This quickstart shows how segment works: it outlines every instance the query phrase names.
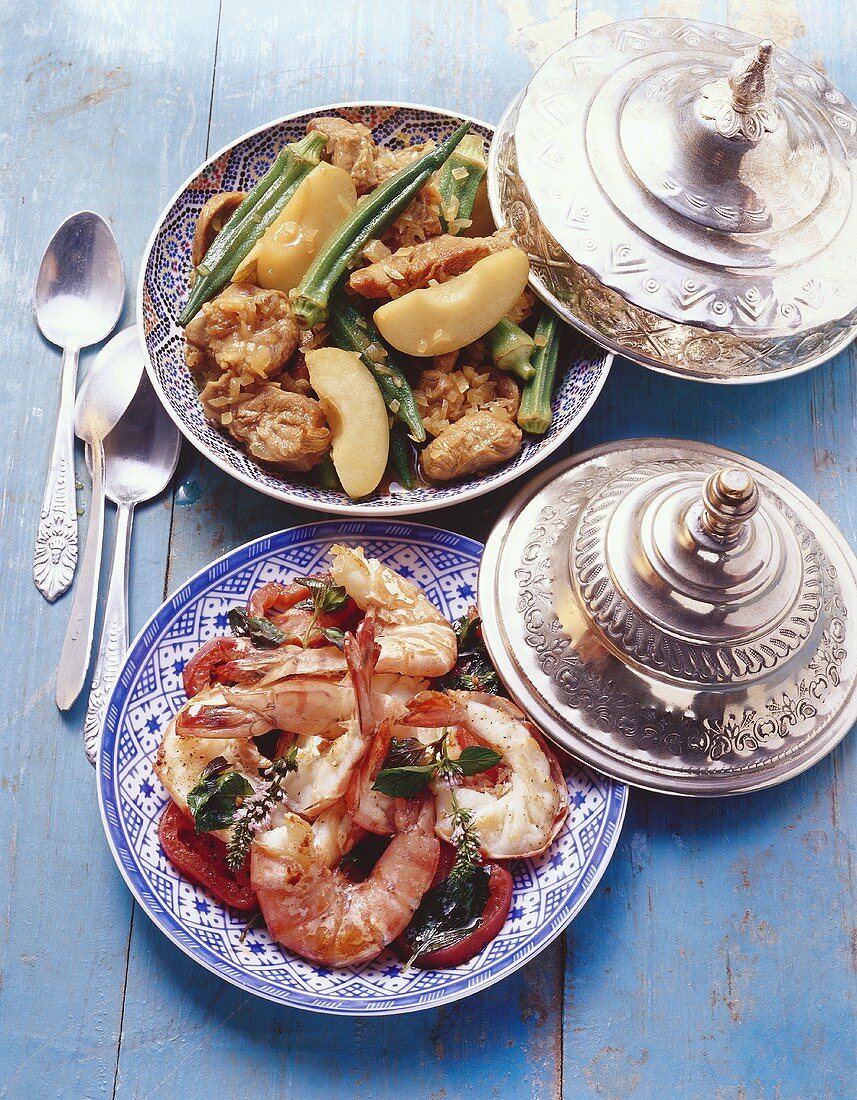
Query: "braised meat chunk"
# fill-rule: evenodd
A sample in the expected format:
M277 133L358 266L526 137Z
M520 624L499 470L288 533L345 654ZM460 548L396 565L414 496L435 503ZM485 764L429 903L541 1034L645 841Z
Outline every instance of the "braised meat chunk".
M246 196L246 192L225 192L215 195L204 204L197 221L192 244L192 262L195 267L200 264L214 239Z
M209 383L203 390L200 396L209 419L221 425L238 441L244 443L251 454L260 460L293 471L307 471L317 464L330 450L331 434L318 402L304 395L283 389L275 383L264 384L253 391L238 391L234 396L229 394L230 378L225 376L216 382Z
M306 131L321 131L328 139L325 150L331 163L345 170L352 176L358 195L366 194L412 161L424 151L424 145L416 145L400 150L379 147L375 142L368 127L360 123L352 123L337 116L320 116L310 121Z
M470 238L445 234L410 247L401 248L390 257L353 272L349 280L349 289L369 299L393 299L413 290L427 287L432 280L441 282L467 271L478 261L491 254L513 246L512 234L506 229L488 237Z
M210 373L211 367L253 379L270 378L283 368L298 346L300 332L291 312L287 296L279 291L264 290L247 282L229 286L213 300L205 305L185 329L186 340L190 348L202 354L195 360L203 368L198 373Z
M436 481L446 481L483 472L508 460L520 450L523 436L521 430L511 420L501 419L484 410L467 414L444 429L422 452L421 461L426 476Z

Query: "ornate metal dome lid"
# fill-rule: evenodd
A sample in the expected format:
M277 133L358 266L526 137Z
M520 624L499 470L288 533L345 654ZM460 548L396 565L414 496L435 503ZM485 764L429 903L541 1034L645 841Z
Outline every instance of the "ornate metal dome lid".
M489 192L497 221L512 222L532 257L536 287L568 319L611 348L658 369L719 381L750 380L809 367L839 350L857 331L857 199L852 169L857 163L857 115L846 97L817 72L773 44L724 27L679 19L641 19L608 24L559 49L541 68L501 121L492 149Z
M525 487L507 506L488 540L479 575L479 601L486 643L505 687L555 741L586 762L622 780L651 789L686 795L721 795L757 789L786 780L816 762L840 741L857 719L857 558L827 516L789 481L753 461L709 445L673 440L635 440L594 448L550 469Z

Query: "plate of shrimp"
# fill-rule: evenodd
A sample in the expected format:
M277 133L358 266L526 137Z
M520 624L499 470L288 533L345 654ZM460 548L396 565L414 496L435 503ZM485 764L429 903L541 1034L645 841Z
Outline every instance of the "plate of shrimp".
M393 1014L434 1007L469 995L511 974L549 944L581 909L610 860L625 815L626 787L568 759L561 761L528 719L504 694L479 641L474 601L481 545L463 536L415 524L357 521L312 523L247 543L202 570L162 605L132 644L108 705L98 759L98 790L105 830L118 867L144 911L173 942L204 967L244 990L282 1004L339 1015Z
M179 189L159 218L143 258L137 307L151 381L167 412L192 444L223 470L249 486L291 503L339 514L385 516L420 513L483 494L522 475L562 445L591 408L609 373L613 356L562 324L539 335L548 314L526 286L528 263L511 230L494 228L484 176L492 127L460 115L412 104L334 104L282 118L244 135L209 159ZM327 245L344 230L331 211L345 223L373 204L378 194L439 150L466 125L469 132L425 184L385 230L363 242L323 307L303 317L296 294ZM266 208L264 234L247 253L242 233L255 210L254 199ZM513 302L496 325L486 315L500 298L499 279L509 267ZM540 357L551 380L537 387ZM479 190L466 190L480 172Z

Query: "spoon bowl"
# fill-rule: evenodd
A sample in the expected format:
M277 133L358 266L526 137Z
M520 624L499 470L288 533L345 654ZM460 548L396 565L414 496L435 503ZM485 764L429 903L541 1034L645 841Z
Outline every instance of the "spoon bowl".
M74 433L91 447L96 440L103 442L131 406L144 372L144 362L136 325L131 325L119 332L99 353L81 384L75 404L74 421Z
M181 436L160 403L147 375L143 374L131 403L103 442L105 462L104 492L117 506L114 541L102 630L84 725L84 748L90 763L95 763L104 710L128 644L127 588L130 541L135 506L161 493L169 482L178 463ZM87 462L92 463L92 447L87 447Z
M165 489L177 465L180 449L181 435L163 408L145 372L141 378L136 392L127 410L104 440L106 497L118 505L133 506L155 497ZM87 461L91 462L91 448L87 449Z
M68 218L56 231L42 258L34 294L34 310L38 326L47 340L64 348L81 348L103 340L116 325L124 302L125 282L121 256L114 236L107 222L99 215L90 211L81 211Z

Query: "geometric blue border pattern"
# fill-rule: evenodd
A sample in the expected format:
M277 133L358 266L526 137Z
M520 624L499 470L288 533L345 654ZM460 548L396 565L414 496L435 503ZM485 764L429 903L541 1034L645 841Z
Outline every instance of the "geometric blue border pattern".
M240 944L244 918L220 905L207 891L185 880L162 855L156 825L168 797L151 769L162 728L183 702L181 668L202 642L226 629L226 612L266 580L283 580L322 568L335 541L359 546L421 585L449 620L461 615L474 600L482 545L457 534L410 523L379 521L332 521L302 526L261 538L230 552L194 576L163 604L133 642L109 701L98 759L98 791L105 832L117 865L141 907L167 937L197 962L243 990L282 1004L337 1015L385 1015L434 1007L465 997L509 975L546 947L581 909L609 862L622 825L628 788L580 764L567 775L571 809L562 832L545 855L513 865L513 902L503 931L477 957L454 969L439 971L404 971L390 952L363 966L335 969L314 966L274 943L264 928L251 930Z
M498 468L458 483L417 486L411 491L379 491L353 502L343 492L306 484L281 471L261 465L228 434L207 422L195 383L183 356L184 336L177 320L189 293L192 239L200 210L209 198L223 191L248 189L267 170L282 145L302 137L310 119L320 114L334 114L367 124L379 144L400 148L429 140L442 141L465 117L418 105L376 104L325 106L275 121L245 135L210 158L177 192L161 215L144 253L138 292L138 319L149 376L168 414L193 445L220 468L252 488L297 505L343 515L382 516L422 513L481 495L515 479L546 458L567 439L592 406L610 370L613 356L570 328L564 331L551 426L543 436L527 435L518 454ZM493 128L471 119L475 132L490 142Z

